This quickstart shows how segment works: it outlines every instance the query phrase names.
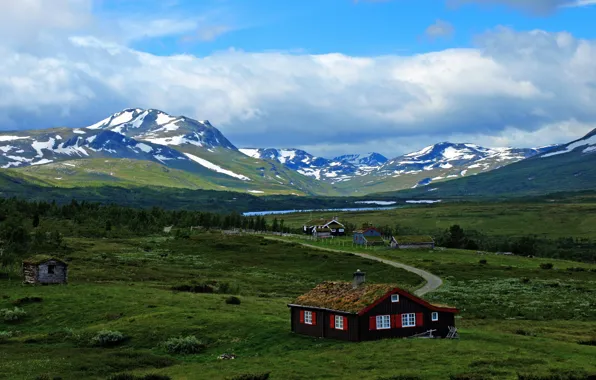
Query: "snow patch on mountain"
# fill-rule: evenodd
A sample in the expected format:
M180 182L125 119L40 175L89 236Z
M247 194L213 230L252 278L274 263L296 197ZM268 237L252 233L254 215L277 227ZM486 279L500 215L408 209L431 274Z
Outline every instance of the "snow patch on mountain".
M238 174L226 169L224 169L217 165L212 163L209 161L201 158L189 153L184 153L187 157L205 167L211 170L236 178L240 179L244 181L250 181L249 177L239 174Z
M596 133L590 136L590 134L583 138L570 143L564 146L562 150L555 151L550 153L542 154L541 158L551 157L557 155L569 153L578 148L586 146L590 147L585 148L582 153L588 153L594 151L596 148L592 146L596 144Z

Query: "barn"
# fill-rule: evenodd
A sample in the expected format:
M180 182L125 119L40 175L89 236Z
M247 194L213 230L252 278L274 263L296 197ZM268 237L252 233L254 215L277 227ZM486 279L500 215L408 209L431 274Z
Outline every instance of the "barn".
M332 219L327 219L323 218L317 219L312 219L303 224L303 230L304 234L313 234L314 230L320 231L325 229L329 229L330 236L345 236L345 226L339 222L337 217L333 217Z
M312 336L358 342L388 338L402 338L431 332L432 337L441 338L449 337L450 332L455 331L455 314L459 312L456 308L432 304L404 290L389 284L365 284L365 273L358 270L353 277L353 282L323 282L307 293L298 297L289 307L291 312L291 328L294 333Z
M359 245L371 246L376 245L385 245L382 235L378 230L373 227L367 227L360 230L354 231L353 236L353 243Z
M421 248L430 249L434 249L435 245L434 239L429 236L426 235L422 236L393 236L390 241L390 247L397 249L416 249Z
M23 282L27 284L63 284L67 283L67 276L68 264L60 259L47 255L37 255L23 261L22 266Z

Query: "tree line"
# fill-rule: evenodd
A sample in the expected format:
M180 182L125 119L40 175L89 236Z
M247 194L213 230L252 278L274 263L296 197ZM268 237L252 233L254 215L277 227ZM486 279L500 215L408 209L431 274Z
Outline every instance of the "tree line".
M58 253L69 248L64 243L64 237L76 237L99 238L107 237L122 238L162 233L167 226L173 226L176 230L200 227L207 230L214 229L238 229L259 231L292 232L282 219L275 218L270 224L264 216L252 216L248 217L236 212L221 214L213 212L180 210L168 210L155 206L149 209L138 209L116 205L106 205L90 202L73 200L66 204L42 201L32 202L16 198L0 199L0 267L6 267L18 264L26 256L41 253Z

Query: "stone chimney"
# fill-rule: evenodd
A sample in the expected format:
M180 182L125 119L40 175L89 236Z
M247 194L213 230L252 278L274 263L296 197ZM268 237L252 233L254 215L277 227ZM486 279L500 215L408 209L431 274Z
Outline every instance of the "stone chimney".
M353 288L356 288L361 285L365 282L365 272L361 272L359 268L353 275Z

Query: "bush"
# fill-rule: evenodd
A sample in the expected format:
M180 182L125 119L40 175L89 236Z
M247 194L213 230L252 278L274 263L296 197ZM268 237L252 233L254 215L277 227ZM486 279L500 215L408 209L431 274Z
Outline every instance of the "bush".
M25 304L34 303L38 303L43 301L43 298L39 297L26 297L15 300L11 303L14 305L19 306Z
M530 281L530 279L526 277L522 278L519 280L523 283L529 283Z
M23 309L16 307L13 310L9 309L1 309L0 312L0 317L6 322L15 322L23 319L27 314Z
M481 259L480 261L479 259L479 264L487 264L487 260L485 259Z
M188 337L171 338L162 344L164 348L168 353L185 355L198 353L204 349L206 345L201 342L194 336L186 336Z
M541 265L540 263L540 268L546 270L554 269L552 268L554 267L552 263L542 263Z
M230 296L225 300L226 304L235 305L239 305L241 304L241 300L237 297L233 296Z
M269 379L270 374L268 371L267 373L255 374L244 374L233 377L231 380L265 380Z
M153 374L149 374L144 376L137 376L130 374L120 374L109 377L108 380L171 380L171 377L164 375Z
M579 341L578 340L578 344L582 345L595 346L596 346L596 338L595 338L587 340Z
M91 339L91 343L96 346L104 347L108 347L117 345L125 341L127 339L120 331L101 330Z

